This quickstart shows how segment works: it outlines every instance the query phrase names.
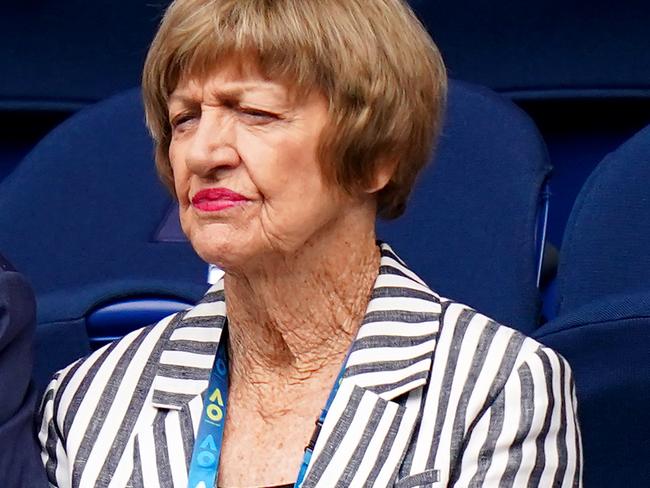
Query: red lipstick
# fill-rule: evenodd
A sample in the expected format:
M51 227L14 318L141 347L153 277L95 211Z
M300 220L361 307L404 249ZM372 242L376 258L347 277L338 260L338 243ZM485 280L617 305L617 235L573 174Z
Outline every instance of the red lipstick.
M197 209L204 212L217 212L236 206L241 205L249 201L246 197L226 188L211 188L209 189L201 190L192 197L192 205Z

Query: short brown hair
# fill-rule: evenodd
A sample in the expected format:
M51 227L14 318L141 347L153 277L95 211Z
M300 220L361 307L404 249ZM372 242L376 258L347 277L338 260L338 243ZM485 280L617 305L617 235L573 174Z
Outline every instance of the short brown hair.
M162 180L173 193L173 176L168 154L171 134L167 102L182 76L203 74L226 56L252 56L264 75L270 78L287 80L296 90L319 90L329 101L329 119L321 135L319 153L323 175L350 192L368 188L379 165L389 161L397 163L391 180L378 194L378 213L385 218L395 218L402 214L416 176L428 160L440 126L446 91L446 73L438 49L408 6L401 0L176 0L168 8L149 51L143 72L143 92L147 122L156 143L156 165Z

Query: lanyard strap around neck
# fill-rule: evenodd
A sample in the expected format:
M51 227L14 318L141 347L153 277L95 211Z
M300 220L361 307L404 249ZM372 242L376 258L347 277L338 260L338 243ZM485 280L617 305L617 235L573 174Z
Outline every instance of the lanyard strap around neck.
M204 402L198 433L194 446L188 478L188 488L214 488L216 485L226 417L226 406L228 395L228 368L227 345L227 332L224 327L219 343L209 382L207 393ZM318 435L336 395L343 377L350 352L349 351L329 395L325 406L316 422L316 426L311 439L306 448L294 488L300 488L304 481Z
M332 404L337 394L343 378L352 348L350 347L348 351L323 409L318 419L317 418L315 429L309 442L304 451L303 461L302 461L294 488L300 488L304 482L314 449L322 427Z
M225 327L222 332L214 363L212 369L197 436L195 440L188 478L188 488L214 488L216 482L222 445L226 414L226 406L228 394L228 369L227 346L227 335Z

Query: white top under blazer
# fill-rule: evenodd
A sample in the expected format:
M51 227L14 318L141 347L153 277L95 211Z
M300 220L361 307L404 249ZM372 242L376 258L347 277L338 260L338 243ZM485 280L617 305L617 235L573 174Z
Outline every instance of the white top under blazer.
M303 487L308 488L363 487L581 487L582 456L574 385L568 364L560 355L518 332L498 324L467 306L437 296L398 258L388 245L382 243L380 269L365 316L352 347L342 382L319 434ZM187 488L188 469L213 361L227 314L222 279L191 309L171 315L156 324L131 333L56 373L43 398L39 418L42 457L51 486L60 488L121 487L162 487Z

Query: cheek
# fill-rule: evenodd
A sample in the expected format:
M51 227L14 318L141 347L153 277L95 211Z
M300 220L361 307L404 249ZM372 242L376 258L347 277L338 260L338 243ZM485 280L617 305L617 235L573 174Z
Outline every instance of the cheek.
M325 187L318 162L315 155L315 147L309 137L299 141L293 138L283 137L265 139L249 136L250 141L245 137L241 137L242 157L246 164L248 174L251 180L265 200L276 207L296 201L301 202L311 199L324 192Z

